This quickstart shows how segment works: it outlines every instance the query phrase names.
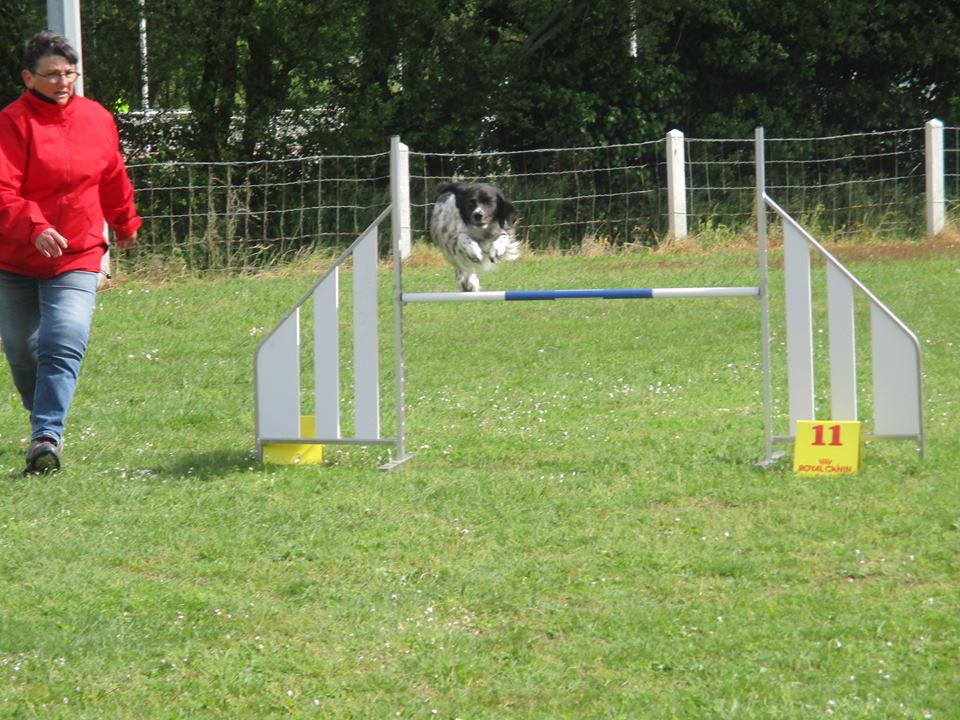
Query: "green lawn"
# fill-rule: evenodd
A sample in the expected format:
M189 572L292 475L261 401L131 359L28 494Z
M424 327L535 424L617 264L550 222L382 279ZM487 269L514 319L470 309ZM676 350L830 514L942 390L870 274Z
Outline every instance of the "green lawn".
M960 313L956 303L960 253L950 248L900 259L860 252L848 266L922 339L928 457L919 461L914 443L867 443L859 474L830 478L793 476L788 462L766 471L755 466L763 451L759 326L755 299L554 302L407 306L406 323L408 446L415 458L391 474L377 471L384 449L330 448L323 466L261 466L253 449L253 352L264 334L314 281L310 274L123 284L101 295L91 345L69 424L63 472L54 477L20 477L28 428L5 369L0 411L0 718L812 718L953 718L960 706L960 491ZM751 252L719 251L525 259L483 278L484 289L754 284ZM453 290L452 272L434 262L405 269L407 290ZM389 431L393 410L388 390L384 412ZM384 303L391 273L383 269Z

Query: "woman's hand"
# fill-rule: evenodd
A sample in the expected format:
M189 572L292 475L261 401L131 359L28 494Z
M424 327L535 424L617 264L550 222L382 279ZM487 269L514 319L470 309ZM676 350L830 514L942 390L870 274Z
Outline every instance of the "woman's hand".
M55 258L61 256L68 245L68 241L53 228L51 227L40 233L35 239L34 243L37 250L44 256L48 258Z
M131 236L123 239L119 238L118 237L115 242L119 250L126 250L136 244L137 240L137 233L135 233Z

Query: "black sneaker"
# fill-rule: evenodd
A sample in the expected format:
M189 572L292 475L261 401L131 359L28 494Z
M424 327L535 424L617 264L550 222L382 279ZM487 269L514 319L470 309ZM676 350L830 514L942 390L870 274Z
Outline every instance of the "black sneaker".
M26 459L26 467L23 474L46 474L59 471L61 465L60 456L62 445L45 436L31 441L28 449Z

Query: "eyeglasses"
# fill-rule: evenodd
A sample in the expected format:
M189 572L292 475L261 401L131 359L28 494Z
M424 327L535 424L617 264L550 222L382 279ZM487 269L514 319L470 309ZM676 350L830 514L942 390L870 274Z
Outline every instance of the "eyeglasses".
M80 73L73 71L69 71L65 72L55 72L44 74L37 74L37 76L51 82L62 82L69 83L75 81L80 75Z

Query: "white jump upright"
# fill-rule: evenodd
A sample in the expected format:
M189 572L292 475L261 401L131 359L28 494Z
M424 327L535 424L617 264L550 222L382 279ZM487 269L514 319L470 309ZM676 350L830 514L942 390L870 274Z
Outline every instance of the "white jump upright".
M783 222L787 357L790 434L782 439L792 439L795 434L797 420L816 420L810 258L811 252L823 259L826 266L830 399L830 413L826 420L858 420L858 398L854 301L857 292L867 299L870 311L873 418L873 431L862 434L863 439L911 439L917 442L922 456L924 447L922 401L922 379L920 343L912 331L828 251L771 199L765 195L764 202Z
M390 469L409 459L404 444L403 347L402 308L395 302L394 333L394 372L396 380L395 434L385 437L381 430L381 383L379 325L378 268L379 226L391 217L391 242L395 264L395 286L399 288L400 259L409 254L410 220L407 148L395 138L391 145L391 203L335 261L330 269L309 289L258 346L255 357L256 426L258 452L262 461L266 445L294 446L351 444L355 445L393 445L392 459L380 469ZM348 262L352 264L353 290L353 434L345 435L342 430L340 331L340 271ZM303 395L300 362L300 309L313 300L313 415L302 415Z
M298 445L328 444L393 445L399 450L394 455L394 463L404 455L398 436L383 437L380 427L380 385L378 315L378 226L390 213L389 206L334 263L332 267L300 299L258 346L255 358L256 423L258 452L262 455L265 444ZM354 433L346 437L341 429L340 323L339 319L340 269L348 261L352 261L353 289L353 351ZM313 312L313 367L314 414L311 422L304 423L300 360L300 311L311 299ZM313 431L306 435L304 428L312 426Z
M873 417L872 427L860 435L865 440L907 439L917 441L920 457L924 454L921 353L920 343L914 333L862 283L763 190L763 139L762 128L757 130L758 234L765 245L767 207L781 220L783 232L785 318L789 428L787 434L774 435L771 402L765 401L767 445L767 462L776 456L771 450L773 442L795 440L797 422L803 420L859 420L855 312L855 299L858 294L869 304L870 315ZM826 278L830 405L826 418L816 408L811 253L824 261ZM772 397L769 348L770 334L767 328L763 333L766 397ZM763 313L768 313L768 296L762 291Z

